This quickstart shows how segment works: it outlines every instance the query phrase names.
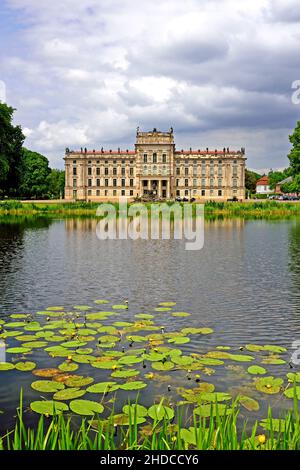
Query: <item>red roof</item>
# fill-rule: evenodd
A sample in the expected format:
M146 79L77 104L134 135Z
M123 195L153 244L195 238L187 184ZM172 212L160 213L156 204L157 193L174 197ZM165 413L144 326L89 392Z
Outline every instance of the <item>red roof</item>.
M256 186L260 185L263 186L268 186L269 184L269 180L268 176L264 176L262 177L256 182Z

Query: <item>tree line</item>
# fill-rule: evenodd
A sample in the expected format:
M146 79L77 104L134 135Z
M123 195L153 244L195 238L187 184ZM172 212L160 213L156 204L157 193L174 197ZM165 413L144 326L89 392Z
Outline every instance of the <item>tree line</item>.
M48 159L39 153L30 150L24 147L25 136L22 131L21 126L13 124L13 116L15 109L0 101L0 198L22 198L35 199L58 198L63 197L65 182L65 175L64 171L50 168Z

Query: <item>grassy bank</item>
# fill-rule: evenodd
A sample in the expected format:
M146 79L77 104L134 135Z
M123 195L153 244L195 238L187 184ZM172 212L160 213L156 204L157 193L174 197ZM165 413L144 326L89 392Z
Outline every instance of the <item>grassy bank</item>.
M116 416L113 412L105 421L98 416L82 419L74 425L72 418L66 418L62 414L48 418L41 416L35 429L25 426L25 416L21 407L18 411L15 427L0 439L0 450L133 450L190 450L194 449L203 450L300 450L300 425L297 400L295 397L294 410L285 414L282 419L276 419L272 417L271 409L269 409L268 418L256 423L249 428L240 414L240 410L236 403L229 405L226 410L219 413L219 407L223 405L212 404L210 416L204 419L195 414L183 425L182 407L178 406L175 410L174 416L168 417L166 413L156 419L150 424L142 426L138 424L140 416L138 408L134 408L134 412L128 414L128 423L116 424ZM244 422L242 429L238 423Z
M218 202L210 201L205 204L205 214L209 217L212 215L235 216L248 217L268 217L272 216L281 217L287 217L300 215L300 203L272 201L244 202L240 203ZM31 203L23 203L19 201L2 201L0 204L0 215L41 215L66 217L71 216L95 216L99 203L75 202L49 203L45 202ZM118 203L113 203L118 213L119 207ZM150 209L150 203L145 205Z

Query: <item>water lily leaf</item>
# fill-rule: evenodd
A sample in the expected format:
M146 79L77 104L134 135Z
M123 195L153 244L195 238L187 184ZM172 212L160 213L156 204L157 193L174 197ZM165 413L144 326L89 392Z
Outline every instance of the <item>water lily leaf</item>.
M153 369L161 371L165 371L172 370L174 367L174 363L170 361L166 361L164 362L153 362L151 366L152 366Z
M30 407L34 412L45 415L49 415L51 416L55 414L59 414L65 411L68 411L69 409L68 405L64 403L61 403L53 401L35 401L30 404Z
M232 348L228 346L217 346L216 349L219 350L229 350Z
M265 377L257 379L255 383L256 389L264 393L270 394L274 394L279 393L281 387L283 383L283 379L279 378L275 378L272 376L268 377Z
M79 400L75 400L71 401L69 405L71 410L72 411L77 414L84 416L92 416L95 414L101 414L104 410L104 406L100 403L93 401L81 399L82 400L78 399Z
M7 353L16 354L21 354L28 353L32 350L30 348L22 347L12 347L12 348L5 349Z
M69 387L79 387L79 388L90 384L94 382L94 380L92 377L74 376L76 377L72 377L65 382L65 384Z
M264 350L276 353L282 353L287 351L288 350L284 347L273 345L264 345Z
M287 389L284 391L284 395L288 398L294 398L295 395L298 400L300 399L300 386L295 386L297 387L292 387Z
M92 363L90 362L95 361L95 357L91 355L89 355L83 354L85 355L79 354L75 354L72 356L72 360L75 362L83 364Z
M240 396L239 399L241 405L249 411L258 411L259 409L259 404L257 401L250 397L246 396Z
M295 372L297 373L287 373L287 375L288 381L293 383L294 382L300 382L300 372Z
M108 316L116 314L113 312L96 312L94 313L88 313L86 316L87 320L91 321L98 320L105 320Z
M57 375L60 373L60 370L56 368L46 368L42 369L37 369L32 371L33 375L43 377L47 377L47 378L56 376Z
M36 368L36 363L28 361L24 362L18 362L15 366L16 369L20 371L31 371Z
M111 343L114 344L120 341L120 337L116 336L109 335L105 335L99 338L99 342L107 343Z
M135 324L131 323L132 322L119 321L117 321L119 322L115 322L112 324L116 327L129 327ZM112 327L103 327L107 329L109 328L115 332L117 331L114 327L110 326ZM107 331L108 333L111 331ZM100 329L99 332L101 332Z
M49 308L48 306L46 310L49 311L59 311L64 310L64 307L62 306L50 306Z
M83 355L91 355L89 354L93 353L93 349L91 348L79 348L76 350L76 354Z
M252 352L256 352L263 351L264 349L264 347L260 345L252 344L246 344L245 348L249 351Z
M65 372L72 372L77 370L79 366L76 364L72 362L64 362L58 366L59 370Z
M128 341L138 342L142 342L147 341L147 338L143 336L135 335L130 335L126 336L126 338Z
M159 306L166 307L171 307L176 305L176 302L171 301L169 302L161 302L160 301Z
M112 392L118 389L119 387L117 383L115 382L100 382L102 383L97 383L87 388L87 391L90 393L105 393Z
M97 330L90 328L79 328L77 331L78 335L81 336L86 336L95 335L97 334Z
M278 358L270 356L271 357L266 357L261 360L262 364L277 365L285 364L286 362L285 360Z
M159 307L155 308L155 311L160 312L164 312L171 311L171 308L167 307Z
M37 340L37 336L35 335L26 335L20 334L22 335L17 336L17 338L15 338L19 341L26 342L36 341Z
M128 305L118 304L114 305L111 307L116 310L123 310L128 309Z
M78 306L74 306L74 309L82 311L87 311L91 309L91 307L90 306L82 305L76 305Z
M224 404L220 404L212 403L210 404L202 405L194 409L194 413L202 417L206 418L212 416L212 417L217 416L221 416L228 415L232 413L232 409L227 407L228 406Z
M0 371L4 371L11 370L15 368L15 365L7 362L0 362Z
M189 356L178 356L174 355L176 356L172 356L172 360L175 364L180 365L191 365L193 361L193 358Z
M174 317L187 317L191 315L190 313L184 312L173 312L172 315Z
M38 331L42 330L42 328L39 322L32 322L28 324L27 323L25 327L24 326L24 330L29 331Z
M23 319L28 317L30 315L28 314L14 314L10 315L11 318L16 319Z
M140 374L140 371L136 370L117 370L112 373L111 376L115 378L125 378L134 377Z
M255 365L248 367L248 370L247 368L248 373L256 375L262 375L267 373L267 370L260 366Z
M145 359L152 362L161 361L165 359L165 354L160 353L156 352L153 351L148 354L144 354L144 359Z
M86 345L87 344L86 342L78 341L74 340L76 341L68 341L61 344L62 347L69 348L78 348Z
M55 393L53 397L55 401L56 400L67 400L74 399L78 398L82 396L86 393L86 390L84 390L77 388L70 388L62 390L61 390Z
M232 398L230 394L222 392L205 392L200 395L199 396L199 400L203 401L204 402L220 402L229 400Z
M95 300L94 303L99 304L106 304L110 302L108 300L98 299L100 300Z
M204 365L213 366L220 365L224 364L224 361L219 359L211 358L207 357L204 357L197 359L197 361L200 365Z
M65 389L64 388L64 384L58 382L47 380L39 380L31 383L31 387L35 390L39 392L46 393L53 393L59 390Z
M275 432L282 432L286 433L287 431L292 433L292 429L286 420L274 418L272 416L272 420L269 419L269 418L261 420L259 424L263 428L267 430L272 430Z
M139 319L149 320L150 319L154 318L154 315L150 314L138 313L140 314L135 314L134 316Z
M17 337L17 338L21 336L22 334L22 332L20 331L5 331L4 333L0 334L0 338L5 338L3 339L10 337Z
M190 342L190 338L186 337L182 337L178 336L179 337L172 338L168 340L169 343L178 344L184 344Z
M197 445L197 429L193 428L195 427L191 427L188 429L184 428L180 429L180 438L187 444L195 446Z
M91 366L95 368L102 369L110 369L114 370L115 369L119 366L116 360L97 361L96 362L94 357L94 362L91 363Z
M190 327L186 327L188 328L183 328L181 331L182 335L194 334L198 334L202 333L203 328L198 328Z
M126 365L139 363L143 361L143 358L131 355L127 356L125 356L121 358L118 360L119 364L123 364Z
M160 403L152 406L148 409L148 415L155 421L160 421L164 419L166 419L170 420L174 418L174 410L171 408Z
M210 393L214 392L215 388L216 387L212 384L207 383L203 382L204 383L199 383L198 386L193 389L188 389L180 388L177 390L178 392L187 402L192 403L196 403L202 400L201 396L205 393Z
M144 407L144 406L137 404L132 404L130 405L125 405L122 410L125 415L130 415L133 419L136 415L136 417L143 417L147 416L148 412L147 408ZM133 421L134 423L134 418Z
M4 324L4 327L7 328L14 328L23 327L27 324L23 321L21 322L9 322Z
M31 341L22 344L22 347L27 348L33 349L34 348L43 348L49 344L45 341Z
M135 422L137 425L143 423L146 421L144 417L129 417L129 415L123 414L118 414L113 416L113 421L114 425L121 426L128 426L131 424L133 425Z
M135 390L142 389L148 386L147 385L147 384L141 381L131 381L133 382L128 382L119 386L120 389L125 390Z

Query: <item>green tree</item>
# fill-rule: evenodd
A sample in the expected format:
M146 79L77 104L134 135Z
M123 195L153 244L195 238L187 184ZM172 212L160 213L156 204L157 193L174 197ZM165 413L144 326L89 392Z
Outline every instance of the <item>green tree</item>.
M6 105L6 104L0 102L0 195L12 195L16 193L19 181L20 173L19 174L20 162L22 155L22 146L25 138L23 134L20 126L14 126L12 122L15 109Z
M275 189L276 185L281 181L290 176L291 172L290 168L288 168L281 171L275 171L271 170L268 175L270 188L273 189Z
M256 189L256 184L257 180L262 176L257 173L250 170L246 169L245 174L245 184L246 190L250 192L251 194L255 193Z
M300 173L294 177L292 182L286 183L282 185L281 190L285 193L294 193L299 194L300 192Z
M290 161L291 174L294 175L300 174L300 121L298 121L295 129L292 135L289 136L289 139L292 144L292 148L288 156L288 157Z
M62 170L54 169L53 168L47 178L48 188L49 197L54 198L58 198L63 197L64 193L65 181L65 172Z
M31 198L45 198L48 196L49 188L48 178L50 171L48 159L44 156L36 152L31 151L23 147L20 169L20 178L19 193L22 197Z

